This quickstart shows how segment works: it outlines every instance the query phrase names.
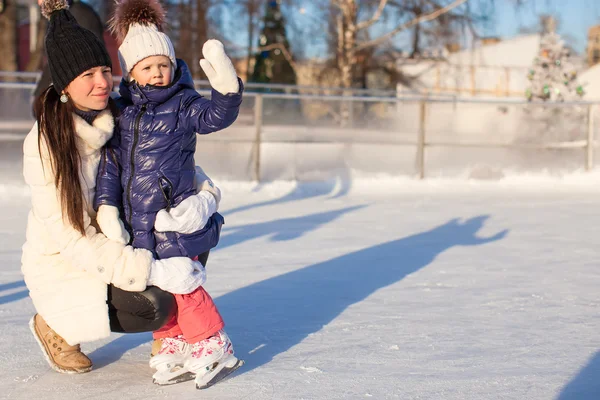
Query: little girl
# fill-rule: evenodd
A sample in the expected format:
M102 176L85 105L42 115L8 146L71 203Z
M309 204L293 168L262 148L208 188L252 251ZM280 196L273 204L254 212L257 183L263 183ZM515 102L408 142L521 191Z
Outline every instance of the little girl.
M95 203L98 213L98 222L104 233L112 239L131 243L133 247L151 250L160 259L181 256L195 258L217 245L223 218L216 211L220 193L208 178L196 183L194 156L196 145L196 133L206 134L226 128L236 120L241 102L242 85L221 43L215 40L208 40L203 47L204 60L199 61L213 88L211 101L196 93L191 75L184 61L176 59L171 41L161 30L165 14L158 0L124 0L117 5L111 24L122 44L119 48L119 58L123 74L120 90L122 110L114 137L105 150L99 167ZM157 369L154 383L169 384L195 377L198 389L210 386L240 366L243 362L235 357L231 341L223 329L224 322L209 294L201 287L189 295L175 295L179 311L174 319L154 334L155 339L162 338L161 350L150 361L150 366ZM170 230L167 215L157 214L159 210L173 208L171 214L179 214L192 207L206 211L207 217L192 229L177 232ZM196 195L197 183L205 190Z

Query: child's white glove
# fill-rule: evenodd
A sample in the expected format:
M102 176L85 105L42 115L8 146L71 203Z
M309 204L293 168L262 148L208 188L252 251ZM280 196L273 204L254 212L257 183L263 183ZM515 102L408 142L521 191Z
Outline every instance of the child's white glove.
M204 71L213 89L224 95L231 93L239 93L239 84L237 75L234 67L230 59L226 54L222 43L214 38L206 42L203 46L202 53L205 58L199 61L201 67Z
M177 207L173 207L168 211L164 210L160 210L157 214L154 227L156 231L163 232L172 231L187 234L193 233L198 231L205 227L209 219L218 209L221 198L221 191L212 181L200 167L196 165L195 170L195 177L197 194L184 199Z
M202 191L207 191L211 193L215 198L217 205L217 211L221 200L221 192L219 188L215 186L211 179L209 178L200 166L195 166L195 180L197 183L197 193L200 193Z
M206 281L206 273L204 268L200 262L194 261L186 257L175 257L162 260L153 260L147 282L147 286L156 286L168 292L176 294L187 294L192 292L200 286Z
M188 234L196 232L204 228L207 223L210 216L216 212L217 206L216 200L214 195L207 191L202 191L197 194L190 196L184 200L176 207L171 208L169 211L164 210L160 210L157 214L154 226L157 232L165 232L170 231Z
M117 207L106 205L101 205L98 210L96 218L98 224L102 232L108 239L127 245L130 239L130 236L119 216L119 211Z

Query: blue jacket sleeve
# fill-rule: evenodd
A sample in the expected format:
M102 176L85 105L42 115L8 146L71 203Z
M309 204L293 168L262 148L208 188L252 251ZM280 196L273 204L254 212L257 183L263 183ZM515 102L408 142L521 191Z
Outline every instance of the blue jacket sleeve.
M242 100L243 85L242 81L238 78L240 89L238 93L232 93L224 95L213 89L210 101L197 93L188 98L183 108L183 120L187 129L202 134L207 134L221 130L230 126L237 118Z
M94 209L97 211L100 205L110 205L118 208L122 208L122 189L121 182L120 136L116 131L114 136L105 146L102 151L102 155L98 170L96 182L96 189L94 201Z

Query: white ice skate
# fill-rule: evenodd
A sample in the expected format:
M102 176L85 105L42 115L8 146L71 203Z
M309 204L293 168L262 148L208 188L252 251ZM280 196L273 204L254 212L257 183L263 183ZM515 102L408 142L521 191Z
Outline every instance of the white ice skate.
M245 363L235 357L232 343L225 332L222 330L211 337L191 345L191 353L183 366L196 374L195 381L197 389L205 389L215 384L223 379Z
M166 338L162 340L161 348L156 355L151 358L149 363L150 367L157 370L153 376L153 383L160 385L168 385L190 380L195 378L195 374L190 372L184 365L186 360L190 355L192 350L191 346L181 336L174 338Z
M209 366L205 367L204 373L200 372L196 372L195 383L197 389L206 389L221 381L244 364L244 361L239 359L232 354L225 354L223 358Z

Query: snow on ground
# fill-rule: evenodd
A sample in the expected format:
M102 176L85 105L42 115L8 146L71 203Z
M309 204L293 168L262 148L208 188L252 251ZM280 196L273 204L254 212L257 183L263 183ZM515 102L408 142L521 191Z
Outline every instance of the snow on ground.
M600 191L599 174L580 174L559 179L539 176L513 177L497 182L437 180L419 182L408 179L385 178L305 185L283 182L259 185L221 181L224 194L222 211L226 219L222 241L209 258L207 287L223 313L237 353L247 364L230 379L199 394L190 382L168 387L153 386L149 366L150 334L113 335L107 340L82 345L96 365L91 373L77 376L61 375L48 368L26 324L34 311L19 270L29 195L2 165L0 229L0 332L0 399L161 399L165 398L258 399L597 399L600 392L599 311L600 279L598 241Z

